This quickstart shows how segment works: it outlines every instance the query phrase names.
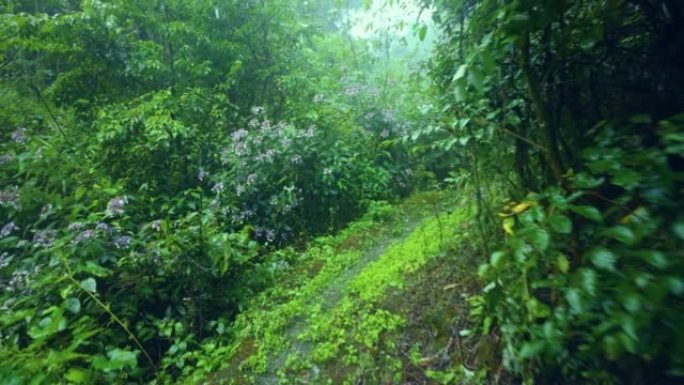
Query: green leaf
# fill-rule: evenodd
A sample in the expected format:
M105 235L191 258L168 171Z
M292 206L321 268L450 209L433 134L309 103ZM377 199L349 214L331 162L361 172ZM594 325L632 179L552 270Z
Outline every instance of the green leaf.
M680 296L684 293L684 282L682 279L675 277L669 277L667 280L668 289L669 289L671 293L675 295Z
M135 353L130 351L127 351L117 348L107 352L111 364L114 368L119 369L123 368L127 366L134 369L137 365L137 359Z
M501 251L495 251L491 256L490 261L491 265L495 267L499 267L502 260L505 255L505 253Z
M52 313L51 315L43 318L36 324L34 324L29 328L28 333L33 339L45 338L65 329L67 325L67 320L63 316L61 310L57 312L50 311L48 310L43 314Z
M519 355L523 358L528 359L532 358L538 355L544 348L546 344L544 340L537 340L529 342L525 342L522 347Z
M482 92L484 89L484 78L481 72L474 68L469 71L468 82L476 88L478 92Z
M586 268L582 269L580 274L582 287L587 294L594 295L596 294L597 276L595 271L591 269Z
M112 370L112 366L109 360L105 357L101 355L96 355L92 361L92 364L93 368L106 372L108 372Z
M617 359L620 354L622 350L619 341L615 337L611 335L606 335L603 340L604 348L609 358L613 360Z
M624 187L631 187L639 183L642 179L642 175L636 171L626 168L621 168L616 171L612 180L613 184Z
M588 256L592 263L598 268L611 271L615 271L615 264L617 260L615 254L611 251L607 249L603 248L594 248L589 252Z
M586 218L596 222L602 222L602 216L599 210L593 206L583 205L573 205L569 206L570 210L579 215Z
M554 215L549 218L549 222L553 230L558 233L563 234L569 234L572 230L572 224L571 220L567 217L563 215Z
M547 231L538 228L533 230L530 234L530 241L534 247L541 251L543 251L547 249L550 241L550 237Z
M566 299L570 307L571 311L575 314L579 314L583 311L582 300L579 291L573 288L568 290L565 294Z
M640 310L641 306L641 300L639 296L635 293L629 293L624 296L624 297L622 301L623 305L625 308L627 310L631 313L636 313Z
M638 339L636 337L632 337L626 332L624 333L619 333L618 336L625 350L633 354L636 353L636 345L635 341ZM623 326L624 330L625 326Z
M71 312L75 314L79 313L81 309L81 305L80 300L76 298L70 297L65 300L65 307Z
M422 41L424 41L425 38L427 33L428 28L427 25L424 25L420 28L419 33L419 39Z
M487 317L486 316L483 322L482 333L484 335L488 335L491 329L492 321L493 323L493 318L490 316Z
M79 384L84 383L86 383L89 378L88 374L85 370L78 368L70 368L65 375L65 378L71 383Z
M559 254L557 258L557 265L559 270L563 273L567 273L569 270L570 265L568 260L566 256L562 254Z
M550 308L536 299L532 298L527 301L527 308L529 313L535 318L544 318L550 316Z
M574 178L574 184L576 188L581 189L592 189L597 187L601 185L606 179L599 177L595 177L589 174L585 173L578 173Z
M466 73L468 67L466 64L462 64L457 71L453 77L452 81L455 81L460 79L464 77Z
M608 237L612 238L621 242L629 246L634 245L636 239L635 235L631 229L625 226L614 226L604 231L603 234Z
M675 234L679 239L684 240L684 221L678 221L673 225L672 229Z
M83 270L84 271L93 275L97 277L106 277L111 274L111 271L101 266L100 265L90 261L87 261Z
M80 282L80 287L89 292L94 293L96 292L96 280L93 278L88 278Z
M661 269L668 268L669 262L664 253L658 250L647 250L637 254L639 254L645 260L650 264L655 267Z
M465 85L459 83L455 88L454 90L455 96L457 101L462 102L466 100L467 98L467 93Z

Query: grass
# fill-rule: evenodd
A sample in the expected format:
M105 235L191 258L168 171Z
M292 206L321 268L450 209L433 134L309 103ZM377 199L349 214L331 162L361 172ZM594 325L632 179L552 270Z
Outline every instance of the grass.
M232 343L214 350L212 368L221 363L223 368L206 377L200 369L187 382L240 384L352 383L354 378L367 377L372 383L401 378L407 360L392 353L400 351L397 346L402 330L413 321L398 306L387 306L392 296L405 288L407 277L413 277L459 242L467 214L465 208L451 211L456 205L455 199L443 193L430 192L417 195L396 206L376 204L369 209L368 214L338 234L317 239L303 252L297 254L297 258L275 285L255 298L234 323Z

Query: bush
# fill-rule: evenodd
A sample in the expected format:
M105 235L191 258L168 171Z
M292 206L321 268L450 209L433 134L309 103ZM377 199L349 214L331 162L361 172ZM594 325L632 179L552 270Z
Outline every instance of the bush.
M631 120L640 123L605 124L594 145L585 149L583 155L588 169L571 177L572 191L567 193L557 187L529 196L527 200L513 205L504 213L503 226L509 234L502 249L492 254L490 261L480 269L488 283L482 296L472 299L484 333L491 333L492 320L502 337L505 365L528 380L555 381L560 373L568 382L601 383L669 383L684 373L682 342L684 338L681 300L684 293L684 264L680 255L684 245L684 219L682 202L676 198L684 180L672 161L680 156L684 137L684 116L680 115L653 125L641 116ZM644 147L635 133L647 128L656 130L658 146Z

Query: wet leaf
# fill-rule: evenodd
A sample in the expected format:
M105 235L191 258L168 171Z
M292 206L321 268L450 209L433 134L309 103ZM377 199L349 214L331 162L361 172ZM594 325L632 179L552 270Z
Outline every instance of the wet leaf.
M634 232L629 228L625 226L614 226L604 231L603 234L608 237L612 238L621 242L627 245L634 245L636 238Z
M615 254L611 251L605 248L594 248L589 252L588 256L592 263L598 268L611 271L615 270L615 264L617 260Z
M96 292L96 286L97 288L96 280L93 278L88 278L80 282L80 287L89 292L94 293Z
M579 215L586 218L596 222L602 222L602 216L599 210L592 206L582 205L576 206L578 205L569 206L570 210Z
M79 299L71 297L72 298L67 298L65 301L65 307L71 312L75 314L79 313L81 309L81 304L79 300Z
M563 234L568 234L572 232L572 224L571 220L567 217L563 215L554 215L549 218L549 222L553 230L558 233Z

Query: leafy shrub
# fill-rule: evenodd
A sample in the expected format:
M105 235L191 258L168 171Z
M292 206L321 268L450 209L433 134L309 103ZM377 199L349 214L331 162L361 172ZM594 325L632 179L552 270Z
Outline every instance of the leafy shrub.
M230 325L251 297L271 285L276 274L299 256L293 251L274 251L275 247L297 241L300 247L312 234L335 230L362 213L374 199L391 199L410 190L409 177L397 174L409 164L375 151L384 138L356 123L360 110L380 109L383 103L368 97L358 106L351 96L333 97L342 86L337 78L329 77L329 59L348 69L351 62L338 34L301 23L293 14L309 14L287 2L153 2L113 0L109 2L17 1L0 6L0 53L3 59L0 76L0 308L0 359L8 364L0 366L0 383L128 383L169 382L203 362L200 355L231 336ZM320 52L306 48L307 36L318 45L336 41ZM330 96L330 101L311 103L312 91ZM274 117L291 123L270 122L264 110ZM257 103L266 109L248 110Z
M245 225L253 226L256 239L270 243L283 243L302 233L334 229L354 216L363 208L363 204L371 199L390 197L390 174L384 168L374 167L373 155L368 149L369 135L358 128L345 131L331 127L322 128L312 125L306 128L299 128L284 122L273 123L262 108L255 107L246 127L233 132L228 143L219 156L226 170L211 177L211 189L217 196L217 202L226 214L226 227L239 228Z
M531 383L534 378L552 381L561 373L566 380L596 383L622 383L626 381L665 383L684 373L681 299L684 294L684 265L680 256L684 244L682 203L676 198L683 178L672 162L680 156L683 142L684 117L680 115L656 124L641 116L631 120L640 123L604 123L595 145L585 149L583 153L587 169L571 177L572 193L553 188L528 196L528 200L512 206L504 219L504 227L509 234L502 249L493 253L489 262L481 268L481 273L488 282L481 297L472 299L485 333L490 333L493 320L501 335L506 365ZM655 130L658 145L645 147L636 132L647 128Z

